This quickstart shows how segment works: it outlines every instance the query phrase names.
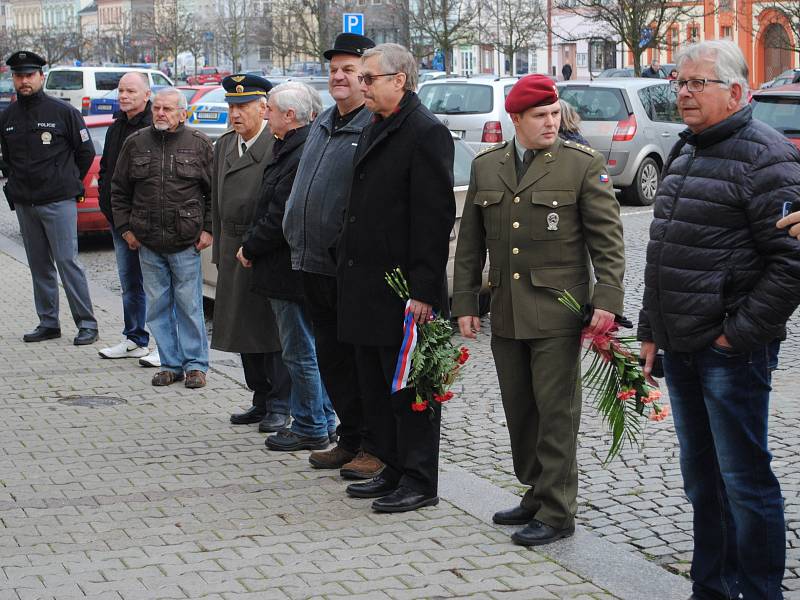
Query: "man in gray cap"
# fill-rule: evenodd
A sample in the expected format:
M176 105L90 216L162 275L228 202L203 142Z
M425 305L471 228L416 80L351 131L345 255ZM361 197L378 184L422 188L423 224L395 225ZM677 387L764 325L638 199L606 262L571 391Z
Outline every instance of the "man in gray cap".
M60 337L59 310L59 297L56 273L60 275L78 333L74 340L74 345L88 345L98 340L97 322L94 316L85 273L77 258L77 202L82 201L84 190L82 182L94 159L95 151L87 128L79 112L68 104L48 96L43 92L45 59L32 52L18 50L5 61L10 68L18 100L0 115L0 143L2 147L3 171L8 179L4 189L9 206L16 211L33 280L34 301L40 324L34 330L22 336L25 342L37 342Z

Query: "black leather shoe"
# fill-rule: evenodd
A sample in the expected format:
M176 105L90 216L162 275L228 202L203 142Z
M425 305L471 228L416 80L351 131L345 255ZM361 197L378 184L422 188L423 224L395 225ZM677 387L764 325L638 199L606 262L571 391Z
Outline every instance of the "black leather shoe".
M73 341L74 345L78 346L83 345L89 345L97 341L99 338L98 329L83 328L79 328L78 333Z
M431 496L423 494L407 487L401 486L390 494L376 500L372 504L372 509L377 512L388 513L395 513L413 511L426 506L436 506L439 502L439 498L435 495Z
M329 444L329 439L327 434L319 437L304 436L290 430L284 429L266 439L265 444L268 449L278 451L315 450L323 450L327 448Z
M525 527L511 536L513 542L518 545L527 546L536 546L548 544L563 538L569 537L573 535L575 530L574 524L569 527L562 529L558 529L534 519Z
M61 336L61 332L60 328L52 328L39 325L31 332L24 334L23 337L24 342L38 342L51 339L60 338Z
M493 522L500 525L527 525L534 517L536 512L517 505L516 507L506 510L496 512L493 516Z
M380 475L369 481L347 485L346 492L349 496L357 498L380 498L389 495L397 489L398 485L396 482L391 482L383 478L384 477Z
M260 422L266 414L266 408L253 406L243 413L235 413L230 416L230 420L231 424L251 424Z
M290 416L284 414L267 412L260 421L258 431L264 433L273 433L289 427L290 423Z

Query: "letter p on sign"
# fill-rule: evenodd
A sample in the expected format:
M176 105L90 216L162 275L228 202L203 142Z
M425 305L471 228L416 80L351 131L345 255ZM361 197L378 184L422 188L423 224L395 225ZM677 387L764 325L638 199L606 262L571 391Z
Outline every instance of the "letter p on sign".
M361 13L343 13L343 33L352 33L360 35L364 35L364 15Z

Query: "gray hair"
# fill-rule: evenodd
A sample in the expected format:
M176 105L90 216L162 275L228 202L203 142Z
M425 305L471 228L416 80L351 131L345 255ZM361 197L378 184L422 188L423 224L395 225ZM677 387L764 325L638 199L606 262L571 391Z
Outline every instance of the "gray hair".
M562 99L559 99L561 110L561 122L560 129L564 131L576 133L580 131L580 127L581 119L578 113L570 103Z
M154 97L157 98L160 96L173 95L178 98L178 107L185 110L188 106L186 97L181 91L176 88L172 87L165 87L160 89L156 92Z
M364 52L362 60L374 56L379 56L382 68L387 73L402 73L406 75L406 79L404 89L413 91L417 88L418 82L418 71L416 61L408 49L401 45L393 43L384 43L376 46Z
M711 60L714 64L716 77L726 82L723 86L728 87L735 83L742 87L741 106L746 105L749 91L749 69L742 52L737 45L728 40L708 40L690 45L682 49L676 57L676 66L679 70L685 61L696 62L704 60Z
M280 112L285 113L289 110L293 110L295 114L295 120L301 125L305 125L310 122L313 109L313 104L310 92L308 91L309 86L300 82L290 81L278 85L270 91L270 97L274 100L275 104Z
M311 102L312 106L312 115L310 120L312 120L323 111L323 104L322 99L318 91L310 85L303 83L310 97Z

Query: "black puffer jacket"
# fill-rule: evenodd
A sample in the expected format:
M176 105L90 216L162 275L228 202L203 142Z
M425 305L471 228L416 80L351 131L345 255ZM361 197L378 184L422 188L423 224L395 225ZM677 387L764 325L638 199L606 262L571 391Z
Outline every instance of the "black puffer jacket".
M723 332L735 349L745 351L785 336L785 324L800 301L800 242L775 226L785 201L800 199L800 152L775 130L753 118L749 106L700 133L682 132L682 147L674 160L666 165L664 177L657 194L647 253L644 297L638 333L639 340L654 341L658 347L672 351L693 352L708 346Z
M306 125L292 131L282 140L276 142L273 151L274 155L265 168L259 194L260 198L254 222L244 237L242 247L244 257L253 261L253 276L252 291L267 297L298 302L303 301L303 289L300 271L292 271L290 247L284 236L282 225L287 201L290 195L310 126Z

